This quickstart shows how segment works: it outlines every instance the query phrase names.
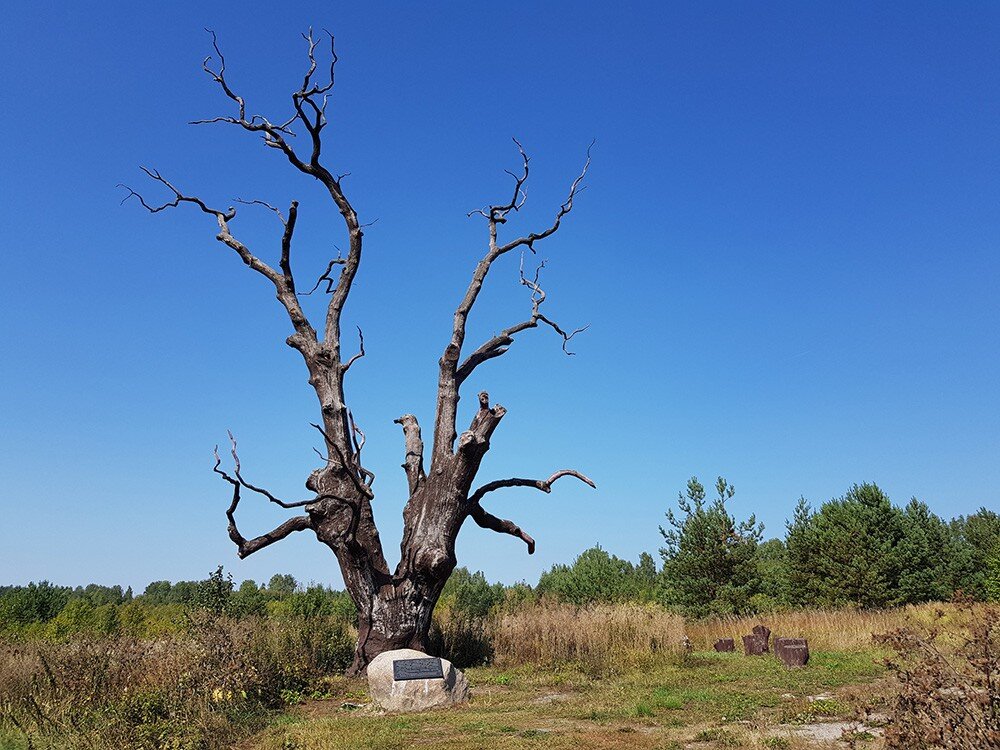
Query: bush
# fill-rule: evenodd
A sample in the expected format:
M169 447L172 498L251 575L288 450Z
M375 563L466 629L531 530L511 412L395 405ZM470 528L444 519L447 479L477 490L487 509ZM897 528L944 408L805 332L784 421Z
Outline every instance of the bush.
M110 603L95 607L84 598L70 600L57 616L50 621L46 628L46 636L57 639L63 639L76 634L87 633L94 635L109 635L118 630L118 607Z
M436 606L429 636L428 649L430 653L442 656L460 668L485 665L493 662L494 650L488 626L489 622L487 618L470 616L445 604Z
M935 622L925 629L904 628L876 636L876 641L892 648L898 656L888 662L898 681L898 695L890 705L890 721L885 734L885 745L888 750L947 750L1000 748L1000 607L992 605L976 605L966 601L959 604L957 621L946 630L939 626L946 616L946 610L938 608ZM962 634L950 643L943 635L955 631L956 624Z
M456 568L446 583L434 612L428 647L431 652L443 656L460 668L489 664L493 656L493 647L487 634L487 619L506 600L506 591L502 584L490 584L482 572L470 573L466 567Z

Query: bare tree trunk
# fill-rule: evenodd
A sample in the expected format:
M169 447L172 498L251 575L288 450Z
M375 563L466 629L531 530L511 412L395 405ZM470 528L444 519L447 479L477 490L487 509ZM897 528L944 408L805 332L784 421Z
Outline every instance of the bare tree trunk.
M312 472L305 485L315 496L299 502L285 502L243 478L235 440L230 433L233 474L223 471L217 450L214 470L234 488L227 515L230 535L241 559L296 532L309 529L336 554L347 591L357 607L359 638L350 673L361 673L373 657L386 650L407 647L425 651L434 607L456 563L455 542L464 521L470 517L481 527L521 538L533 554L535 541L512 522L490 514L481 506L486 494L505 487L530 487L548 493L556 479L571 475L594 487L593 481L573 470L561 470L544 480L516 478L497 480L471 489L492 436L506 412L501 405L490 405L487 393L479 393L479 407L468 428L458 435L456 417L462 383L482 364L505 353L518 333L545 324L562 338L563 350L578 330L568 333L540 311L546 296L539 283L542 262L531 278L523 273L524 250L534 253L534 244L554 234L571 208L590 161L589 157L550 227L500 244L497 230L522 206L530 159L515 140L523 163L509 202L471 212L487 219L489 246L455 312L450 338L440 359L433 441L429 472L424 471L424 446L416 417L409 413L396 420L403 430L409 496L403 511L404 527L399 565L390 574L372 512L374 474L361 464L365 437L346 404L344 382L348 370L366 353L360 328L358 352L345 360L341 351L341 316L361 260L364 231L342 188L342 180L320 163L327 97L334 84L336 56L331 35L329 77L323 84L314 80L319 42L306 34L308 67L301 87L292 93L293 115L279 125L258 114L248 117L245 100L231 89L225 77L225 61L212 34L218 69L206 59L202 68L236 106L237 114L194 123L228 123L262 136L265 145L281 153L296 170L318 181L342 215L348 240L348 255L331 260L310 293L317 292L325 282L329 301L321 337L301 309L290 262L299 203L292 201L287 215L263 201L247 201L273 211L283 225L280 260L277 270L258 258L229 229L237 211L213 209L199 198L184 194L154 170L142 170L174 195L171 201L154 207L129 187L127 197L135 197L151 214L188 202L216 219L219 229L216 239L235 251L243 263L269 280L294 329L286 342L301 354L320 405L321 423L313 425L324 437L323 466ZM504 329L462 358L467 321L493 262L514 249L522 252L520 283L530 291L531 311L529 317ZM305 510L269 532L248 540L239 531L234 516L245 488L283 507ZM287 140L297 126L306 132L311 152L303 159ZM334 266L341 266L339 277L330 276Z

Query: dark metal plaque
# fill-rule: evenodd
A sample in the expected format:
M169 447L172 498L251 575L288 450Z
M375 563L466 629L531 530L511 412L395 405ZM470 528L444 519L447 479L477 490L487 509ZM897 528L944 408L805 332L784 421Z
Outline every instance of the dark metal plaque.
M393 660L393 672L394 680L398 681L443 678L442 664L440 658L424 658Z

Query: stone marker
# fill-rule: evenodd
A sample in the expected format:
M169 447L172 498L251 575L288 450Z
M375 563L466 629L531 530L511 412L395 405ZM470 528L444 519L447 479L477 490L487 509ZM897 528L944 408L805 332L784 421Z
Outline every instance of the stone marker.
M790 668L803 667L808 663L809 657L808 645L789 645L787 644L783 646L781 659L785 666Z
M717 652L731 652L735 651L734 638L723 638L715 642L714 649Z
M744 649L746 655L763 655L767 648L766 643L762 637L755 634L751 634L742 637Z
M788 667L803 666L808 662L809 657L808 644L806 639L800 638L787 638L783 637L774 639L774 654ZM804 655L797 652L793 655L789 655L789 649L798 648L804 649Z
M771 633L770 629L763 625L757 625L752 628L752 633L762 639L764 643L764 652L769 652L769 642Z
M782 650L785 645L807 645L805 639L797 638L781 637L775 636L773 640L773 649L775 656L780 659Z
M424 653L411 649L399 649L381 653L368 665L367 674L370 694L373 702L383 710L395 712L418 711L447 706L467 701L469 696L468 683L463 673L455 668L448 660L431 657Z

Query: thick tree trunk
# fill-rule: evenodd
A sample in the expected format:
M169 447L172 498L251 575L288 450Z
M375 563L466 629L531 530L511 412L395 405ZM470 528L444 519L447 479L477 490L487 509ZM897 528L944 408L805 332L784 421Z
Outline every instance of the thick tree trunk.
M444 470L418 483L404 510L404 528L400 562L393 574L356 575L369 561L356 557L364 548L341 547L338 555L347 587L358 608L358 643L349 674L361 674L373 658L386 650L410 648L426 652L433 610L448 578L456 565L455 541L466 516L468 487L457 486L455 473Z
M376 655L385 651L404 648L426 651L432 614L438 597L430 598L419 592L412 582L407 581L396 587L387 587L376 594L366 607L360 609L358 619L358 640L353 661L347 674L361 674Z

